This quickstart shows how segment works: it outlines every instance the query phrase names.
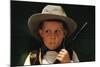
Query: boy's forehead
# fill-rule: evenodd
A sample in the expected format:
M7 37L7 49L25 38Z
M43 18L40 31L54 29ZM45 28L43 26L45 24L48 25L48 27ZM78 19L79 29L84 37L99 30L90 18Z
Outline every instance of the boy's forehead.
M56 27L63 27L63 23L59 21L44 21L43 24L44 28L46 26L47 27L51 26L51 27L55 26Z

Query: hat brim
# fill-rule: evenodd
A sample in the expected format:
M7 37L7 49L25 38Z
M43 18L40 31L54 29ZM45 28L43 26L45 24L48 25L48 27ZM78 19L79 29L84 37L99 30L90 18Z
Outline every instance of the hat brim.
M31 33L31 34L37 38L38 36L38 32L37 31L39 24L43 21L50 19L56 19L61 20L65 22L70 32L68 36L69 36L76 30L77 26L76 22L72 19L68 17L61 16L52 14L45 14L37 13L39 14L35 14L30 17L28 21L28 26Z

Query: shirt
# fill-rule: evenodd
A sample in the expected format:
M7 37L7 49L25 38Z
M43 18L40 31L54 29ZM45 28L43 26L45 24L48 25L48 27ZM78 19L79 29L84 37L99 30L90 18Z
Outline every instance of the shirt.
M79 61L78 57L75 51L74 50L72 56L73 54L72 59L70 62L73 63L78 63ZM24 65L31 65L30 61L30 57L31 53L29 53L24 63ZM49 63L46 58L43 58L42 60L42 64L52 64L54 62ZM52 52L51 53L52 55ZM45 57L45 56L44 55L44 57Z

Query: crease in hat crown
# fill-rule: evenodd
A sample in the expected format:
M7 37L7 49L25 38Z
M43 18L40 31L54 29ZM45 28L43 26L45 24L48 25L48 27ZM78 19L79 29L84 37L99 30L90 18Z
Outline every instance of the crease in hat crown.
M42 11L42 14L51 14L56 15L63 16L67 17L67 15L61 6L53 5L47 5L47 7L46 5Z

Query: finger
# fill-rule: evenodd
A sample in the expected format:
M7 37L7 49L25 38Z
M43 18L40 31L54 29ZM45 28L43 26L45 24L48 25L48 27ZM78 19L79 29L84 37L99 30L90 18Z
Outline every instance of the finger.
M56 58L57 59L60 61L61 61L61 62L66 60L66 57L64 60L64 56L59 54Z
M59 56L57 56L56 59L60 61L62 61L62 58Z
M63 55L62 54L58 54L57 57L63 57Z
M65 55L69 54L68 53L64 51L60 51L59 54Z
M65 52L61 51L60 50L59 54L65 54Z
M67 56L66 55L58 54L57 57L63 59Z
M69 52L65 49L61 49L62 52L68 53Z

